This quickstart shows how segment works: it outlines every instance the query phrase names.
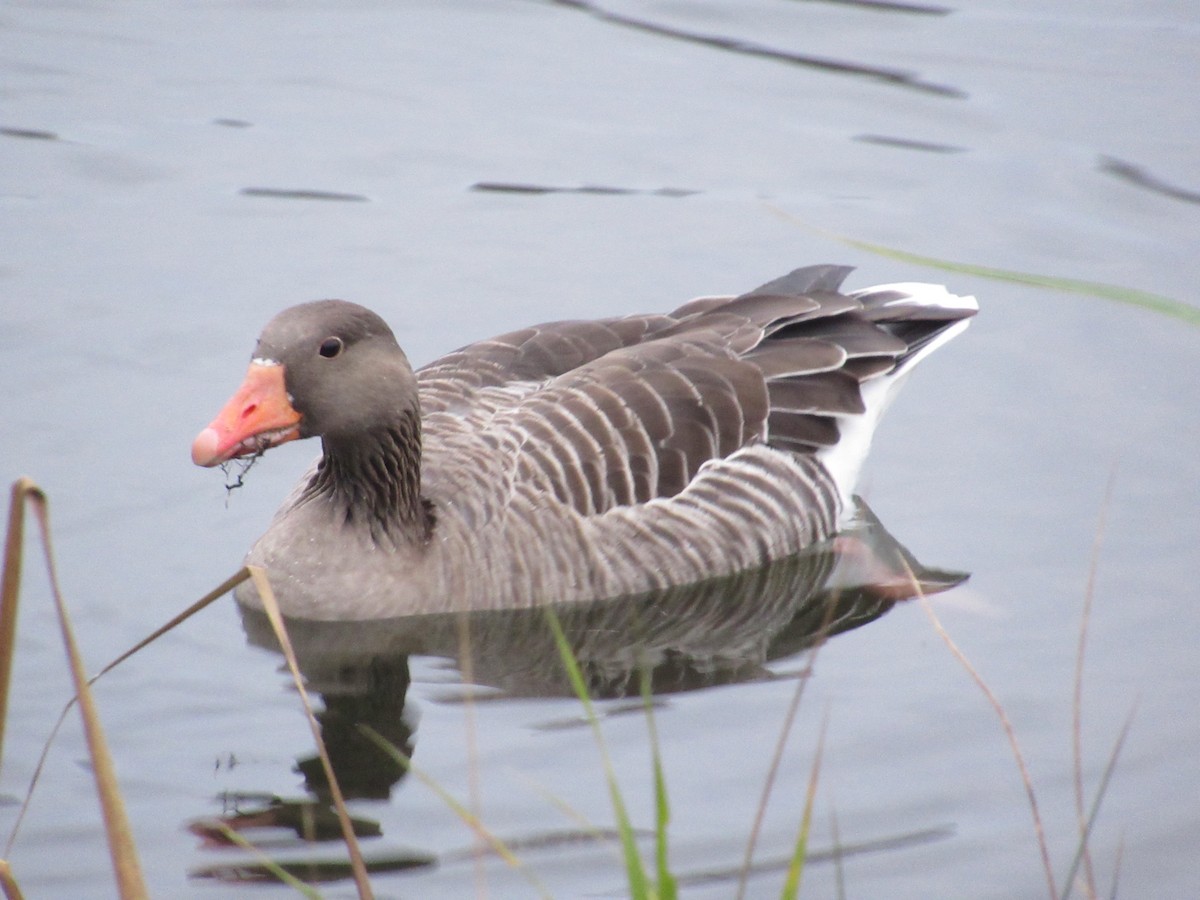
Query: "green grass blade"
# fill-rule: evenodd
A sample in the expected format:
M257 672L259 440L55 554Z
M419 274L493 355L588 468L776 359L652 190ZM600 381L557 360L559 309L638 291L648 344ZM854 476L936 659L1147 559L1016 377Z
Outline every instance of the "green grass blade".
M360 723L356 729L370 740L402 768L416 777L429 788L482 840L508 865L522 874L542 898L549 898L550 894L533 873L512 851L506 844L486 827L478 816L455 798L431 776L413 763L410 757L370 726Z
M846 236L814 226L773 205L767 204L774 212L787 220L845 245L881 256L912 264L995 280L1028 285L1063 292L1092 296L1168 316L1195 326L1200 326L1200 308L1163 295L1106 283L1042 275L954 261L915 253Z
M414 764L410 757L370 726L360 723L356 728L406 771L414 775L437 795L450 809L497 853L506 863L515 868L520 868L520 861L503 842L487 829L477 815L455 798L432 777Z
M645 708L651 745L655 798L655 820L657 893L660 900L677 900L678 886L669 866L668 828L670 820L670 809L665 776L662 764L660 747L654 714L649 669L647 665L639 665L640 689Z
M825 712L819 729L817 748L810 774L801 825L792 857L789 864L781 896L782 900L795 900L799 895L807 854L808 840L810 836L813 810L821 766L828 722L828 711Z
M1165 296L1112 284L1037 274L951 261L917 254L850 238L841 238L848 245L901 261L969 275L1044 288L1061 292L1093 296L1172 317L1190 324L1200 326L1200 308Z
M786 744L800 707L807 683L815 667L818 655L828 636L830 624L837 599L836 594L828 599L818 633L819 639L813 644L804 675L799 680L785 714L762 791L743 858L742 869L735 895L736 900L743 900L746 894L748 880L754 864L754 854L765 817L767 806L781 765Z
M1101 781L1089 812L1086 824L1065 882L1061 900L1069 900L1076 874L1084 857L1092 829L1099 812L1102 799L1106 793L1119 756L1129 732L1136 710L1136 706L1130 712L1117 739L1102 776Z
M230 842L252 854L262 867L273 875L281 882L287 885L311 900L320 900L320 894L312 887L288 872L271 858L234 829L224 822L216 821L213 826Z
M597 716L577 661L553 609L546 607L546 616L572 687L584 708L586 716L592 728L602 760L611 801L617 823L631 896L635 900L654 897L636 843L635 835L623 801Z
M1086 838L1088 828L1084 810L1084 795L1082 720L1084 668L1089 629L1104 536L1109 511L1112 504L1116 478L1116 463L1110 471L1096 529L1089 563L1077 642L1072 697L1072 746L1076 817L1078 822L1083 860L1084 878L1088 895L1094 898L1098 896L1093 865Z

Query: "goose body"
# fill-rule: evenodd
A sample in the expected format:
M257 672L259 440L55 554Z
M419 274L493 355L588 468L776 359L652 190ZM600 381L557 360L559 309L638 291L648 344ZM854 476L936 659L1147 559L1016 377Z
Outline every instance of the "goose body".
M385 322L373 312L343 301L319 301L284 310L262 332L245 384L192 446L195 463L212 466L295 438L321 436L324 455L295 488L246 559L266 569L285 615L313 619L372 619L431 612L513 608L632 595L743 571L786 557L836 534L879 416L898 384L921 358L965 328L976 302L930 285L887 285L841 294L844 266L802 268L738 297L700 298L666 314L544 324L466 346L413 372ZM236 596L246 606L260 605L248 583Z

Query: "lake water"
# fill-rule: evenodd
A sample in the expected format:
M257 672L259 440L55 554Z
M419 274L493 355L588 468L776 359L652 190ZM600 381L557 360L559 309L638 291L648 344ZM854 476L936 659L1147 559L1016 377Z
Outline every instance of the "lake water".
M1124 721L1134 718L1091 837L1096 888L1125 897L1189 896L1200 882L1200 656L1197 652L1200 515L1200 327L1144 308L882 257L839 236L941 259L1125 286L1191 304L1200 278L1199 29L1193 4L1005 0L920 8L774 0L663 2L264 3L8 3L0 18L0 476L31 475L50 493L62 583L93 670L227 577L317 449L309 442L275 450L227 502L219 475L190 465L188 444L237 384L261 324L291 302L338 295L378 309L418 365L464 343L533 322L670 308L696 294L743 291L805 262L853 263L852 287L897 280L937 281L979 297L983 311L965 335L922 365L882 424L861 490L889 531L924 563L972 575L932 602L938 616L1006 708L1028 762L1060 891L1077 847L1071 721L1074 666L1089 569L1103 518L1082 691L1083 784L1090 805ZM897 898L1046 896L1047 888L1025 791L997 716L916 603L903 603L819 650L770 794L755 859L770 864L792 853L822 720L827 719L805 895ZM296 763L313 755L313 742L277 655L249 640L233 601L224 599L108 675L97 692L152 895L166 897L293 896L291 889L193 877L243 856L204 845L188 824L222 813L222 794L307 797ZM462 686L444 627L406 658L312 674L332 705L382 724L435 782L476 810L554 897L621 896L625 877L614 845L572 836L614 823L596 742L542 648L507 692ZM708 647L707 663L657 698L655 720L672 809L671 860L689 898L730 898L797 679L812 659L790 632L768 647ZM372 877L380 897L535 896L525 876L492 858L473 863L473 832L419 779L382 772L351 809L382 832L363 843L370 859L433 858L440 863ZM111 897L112 881L81 730L73 717L53 745L29 814L8 857L28 897ZM44 577L29 552L0 795L0 833L7 834L47 733L70 690ZM602 701L604 736L636 826L653 827L650 739L638 702ZM305 850L278 830L257 835L285 855L338 859L336 843ZM784 876L776 864L749 880L747 896L776 897ZM321 885L327 896L353 896L345 880ZM617 189L522 192L478 186ZM375 689L355 707L363 678Z

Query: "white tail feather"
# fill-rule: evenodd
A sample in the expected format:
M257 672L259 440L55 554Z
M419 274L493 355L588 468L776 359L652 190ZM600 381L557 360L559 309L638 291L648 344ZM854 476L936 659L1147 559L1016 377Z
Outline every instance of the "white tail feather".
M901 360L897 367L890 372L865 381L860 387L865 410L862 414L837 416L841 436L835 445L818 451L817 456L832 476L840 494L844 509L852 508L851 498L872 441L878 422L912 370L921 360L966 329L971 319L965 318L948 324L923 346ZM974 296L961 296L950 293L944 286L919 283L897 283L876 286L855 292L851 295L862 300L873 294L892 293L898 295L878 303L878 308L896 308L903 307L978 311L978 304Z

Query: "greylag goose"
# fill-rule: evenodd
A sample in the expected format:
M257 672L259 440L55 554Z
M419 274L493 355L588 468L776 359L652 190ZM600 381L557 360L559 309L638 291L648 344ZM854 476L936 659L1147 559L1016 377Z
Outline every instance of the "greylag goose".
M245 382L191 447L194 463L210 467L299 438L320 436L323 455L294 489L245 560L266 569L284 614L298 619L359 620L458 610L506 609L634 595L746 571L836 535L878 419L901 380L919 360L965 328L977 302L926 284L892 284L841 293L848 267L813 265L738 296L698 298L669 313L544 324L465 346L414 372L384 320L366 308L335 299L289 307L268 323L257 344ZM237 592L239 603L261 605L247 582Z

